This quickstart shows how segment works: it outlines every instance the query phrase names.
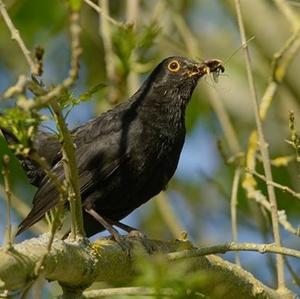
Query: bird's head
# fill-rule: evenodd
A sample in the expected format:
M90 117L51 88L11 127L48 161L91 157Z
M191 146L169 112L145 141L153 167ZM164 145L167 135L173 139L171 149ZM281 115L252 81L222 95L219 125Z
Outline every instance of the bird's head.
M201 62L198 62L189 58L177 56L173 56L165 59L156 67L150 76L150 81L153 89L162 95L167 94L175 96L178 95L187 100L189 99L200 78L210 73L217 73L224 72L225 69L221 60L215 59L205 61Z

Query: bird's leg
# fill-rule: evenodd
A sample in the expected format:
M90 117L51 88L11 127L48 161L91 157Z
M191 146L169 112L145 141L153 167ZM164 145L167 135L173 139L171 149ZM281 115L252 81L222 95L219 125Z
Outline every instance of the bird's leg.
M108 221L101 216L93 209L85 209L85 211L89 214L105 228L112 236L115 240L116 241L121 244L122 243L123 243L120 235L112 226Z
M125 224L118 221L109 219L105 217L103 218L110 224L116 226L120 228L126 232L129 233L134 230L138 230L137 229Z
M109 223L112 225L116 226L120 228L126 232L127 232L129 236L141 238L145 238L145 235L137 229L128 225L125 224L118 221L109 219L105 217L104 219Z

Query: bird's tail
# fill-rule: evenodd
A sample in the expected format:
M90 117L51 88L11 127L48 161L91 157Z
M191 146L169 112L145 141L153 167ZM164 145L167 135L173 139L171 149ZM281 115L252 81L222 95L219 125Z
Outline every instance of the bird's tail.
M16 235L16 236L20 234L28 229L37 222L43 218L44 214L43 215L37 214L35 215L31 213L33 211L31 211L23 221L19 224L18 229Z
M47 212L56 205L57 202L55 201L50 201L44 206L38 204L34 205L31 211L30 212L23 221L19 224L18 229L16 235L18 235L30 228L32 226L44 217L46 213Z

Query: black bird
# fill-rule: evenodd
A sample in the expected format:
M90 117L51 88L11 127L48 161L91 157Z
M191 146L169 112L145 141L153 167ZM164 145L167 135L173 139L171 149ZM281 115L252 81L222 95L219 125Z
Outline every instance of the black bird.
M76 148L76 157L80 181L80 188L82 201L85 233L88 237L105 229L99 222L99 217L128 231L130 227L117 222L164 189L176 170L186 133L185 126L185 110L199 79L210 72L225 72L221 60L210 60L200 63L184 57L169 57L161 62L152 72L139 89L128 101L122 103L83 125L71 131ZM39 188L33 199L33 208L19 226L18 234L26 230L39 220L52 208L58 203L58 191L37 164L30 160L19 157L24 168L32 184ZM38 154L46 158L53 171L61 181L65 178L61 158L61 145L54 135L39 131L34 142L34 148ZM7 130L3 130L4 135L9 143L17 142L16 138Z

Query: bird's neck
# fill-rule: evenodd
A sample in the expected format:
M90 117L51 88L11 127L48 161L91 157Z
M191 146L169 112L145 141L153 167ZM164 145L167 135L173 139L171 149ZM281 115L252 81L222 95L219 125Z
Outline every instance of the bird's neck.
M185 114L186 106L190 97L186 97L178 92L177 90L170 90L170 89L166 92L162 92L158 90L150 93L145 97L139 108L141 114L143 118L147 121L151 121L153 123L150 125L157 127L161 127L174 130L179 129L179 130L184 129L185 123Z

